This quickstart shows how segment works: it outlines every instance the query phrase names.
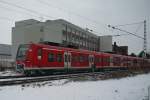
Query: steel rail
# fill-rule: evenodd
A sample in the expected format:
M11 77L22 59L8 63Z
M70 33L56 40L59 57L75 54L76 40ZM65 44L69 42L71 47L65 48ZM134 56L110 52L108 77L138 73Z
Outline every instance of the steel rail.
M70 78L74 78L88 76L97 76L102 78L103 79L104 77L108 77L110 74L110 77L112 73L116 73L121 72L123 71L107 71L103 72L94 72L84 73L70 74L56 75L43 76L39 76L38 78L38 76L34 77L24 77L10 78L0 79L0 86L14 85L23 84L35 82L49 81L54 80L65 79Z

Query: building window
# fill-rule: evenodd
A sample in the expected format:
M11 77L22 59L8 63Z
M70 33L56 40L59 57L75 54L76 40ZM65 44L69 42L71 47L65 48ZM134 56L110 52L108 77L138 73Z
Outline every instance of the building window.
M62 30L62 35L63 33L62 37L64 41L65 40L66 42L67 38L67 32L64 30Z
M44 32L44 27L42 26L41 25L40 32Z

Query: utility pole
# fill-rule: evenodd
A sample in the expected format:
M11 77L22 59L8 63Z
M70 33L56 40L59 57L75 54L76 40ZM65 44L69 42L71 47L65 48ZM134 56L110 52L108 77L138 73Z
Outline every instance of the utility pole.
M144 20L144 40L143 47L144 55L144 59L146 57L147 47L147 40L146 27L146 20Z
M143 39L143 51L144 53L143 53L143 58L146 58L146 52L147 52L147 34L146 34L146 20L144 20L144 22L142 22L142 23L144 23L144 37L141 37L141 36L137 35L134 33L119 28L114 26L108 25L108 27L112 28L113 29L121 31L127 33L127 34L133 35L133 36L136 36L136 37ZM139 24L139 23L133 23L133 24ZM131 25L131 24L125 24L125 25ZM116 35L116 36L120 36L120 35ZM123 25L120 25L120 26L123 26ZM140 22L141 23L141 22Z

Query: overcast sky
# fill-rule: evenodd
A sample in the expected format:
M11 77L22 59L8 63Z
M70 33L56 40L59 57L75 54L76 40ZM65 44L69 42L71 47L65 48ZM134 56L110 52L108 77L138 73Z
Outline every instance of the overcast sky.
M17 21L33 18L42 21L49 19L49 20L58 19L62 18L71 22L72 23L77 25L83 28L88 28L92 30L95 34L100 35L108 35L121 34L125 34L125 33L115 30L113 30L107 27L108 24L113 25L117 25L134 23L141 22L145 20L147 21L147 31L148 49L150 49L150 0L0 0L0 28L1 32L0 41L1 44L11 44L11 29L14 25L16 20ZM115 37L114 36L113 41L117 41L118 46L119 45L125 45L129 46L129 53L132 52L138 53L139 52L143 49L143 40L134 36L130 35L123 35L125 36ZM144 25L142 24L135 24L137 25L119 26L119 28L120 28L130 32L136 32L137 35L142 36L143 36L144 30Z

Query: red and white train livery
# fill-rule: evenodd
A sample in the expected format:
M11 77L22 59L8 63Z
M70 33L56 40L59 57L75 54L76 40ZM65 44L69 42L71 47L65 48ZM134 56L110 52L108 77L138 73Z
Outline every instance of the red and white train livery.
M57 72L63 72L82 71L99 71L105 69L133 69L146 68L150 67L150 60L137 57L133 57L120 55L107 53L98 52L85 50L68 48L60 47L56 46L52 46L38 43L39 44L30 43L32 44L24 44L19 46L16 58L16 69L21 72L25 72L27 74L35 73L36 72L41 73L46 72L50 73Z

